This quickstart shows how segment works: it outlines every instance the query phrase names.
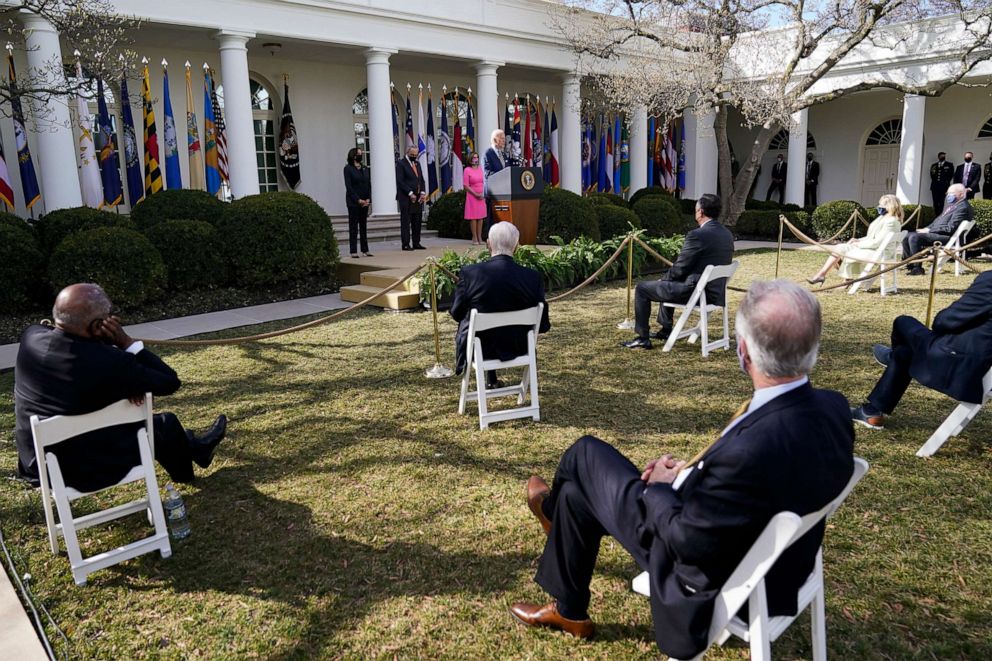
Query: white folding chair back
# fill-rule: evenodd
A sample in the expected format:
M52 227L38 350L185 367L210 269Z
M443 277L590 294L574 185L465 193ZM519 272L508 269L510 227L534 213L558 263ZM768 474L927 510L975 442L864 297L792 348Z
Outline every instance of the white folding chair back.
M467 365L462 378L459 413L465 414L467 401L477 401L480 429L486 429L492 422L529 417L536 421L540 420L536 354L536 342L544 307L543 303L531 308L503 313L481 313L474 309L470 313L466 350L467 354ZM506 361L484 359L481 340L476 336L480 332L508 326L529 326L527 337L527 353ZM501 388L487 389L485 371L525 366L521 383ZM517 395L518 407L489 412L488 399L508 395ZM477 391L469 391L469 383L474 370L476 379ZM523 406L525 398L529 398L529 405Z
M731 264L722 266L710 265L704 270L689 300L684 304L666 302L662 305L681 311L663 348L663 352L670 352L677 340L688 337L691 344L701 337L701 349L703 357L708 357L710 351L718 349L728 349L730 345L729 320L726 302L726 288L730 279L739 267L739 261L734 260ZM724 296L724 305L708 304L706 296L706 287L708 283L723 278ZM718 311L722 314L723 336L713 341L709 340L709 315ZM698 314L698 324L687 329L685 327L693 311Z
M981 403L958 402L958 405L918 451L915 456L922 457L930 457L946 442L952 437L958 436L977 415L992 396L992 368L983 376L983 398Z
M959 249L965 237L975 224L975 221L962 221L944 248L956 253ZM939 273L950 257L942 252L938 257L936 267ZM956 260L954 260L955 269L954 267L955 276L960 276L962 272L962 265Z
M30 420L41 486L41 494L52 553L58 554L58 536L64 538L74 580L78 586L86 583L88 574L142 554L158 550L164 558L171 556L171 547L154 468L154 432L152 418L152 394L146 393L143 405L136 406L127 400L121 400L92 413L73 416L55 416L43 420L33 415ZM145 423L135 434L141 460L118 482L109 488L141 480L145 482L146 492L142 498L108 509L77 517L72 514L71 502L87 494L66 486L57 456L48 450L51 446L70 438L100 429L128 423ZM155 530L153 535L110 551L83 558L76 531L142 511L146 512ZM59 521L55 521L52 505L54 499Z
M722 645L732 634L749 643L752 661L771 661L771 645L807 607L811 606L813 661L826 661L826 633L822 567L822 548L818 551L813 571L799 591L797 615L769 617L764 579L782 553L822 520L831 516L840 506L869 469L866 460L855 457L853 473L848 483L839 495L822 509L802 517L790 512L781 512L773 517L728 579L716 598L707 647L715 643ZM646 596L650 594L648 573L644 572L634 579L632 586L635 591ZM735 615L746 602L750 621L746 623ZM702 658L705 651L695 658Z
M886 233L877 249L868 258L874 262L894 260L900 250L902 241L908 232L904 230L898 232L894 231ZM898 269L894 269L871 280L860 280L852 284L848 290L848 294L855 294L860 288L869 289L878 279L881 296L898 292L896 277ZM882 270L882 265L866 262L859 277L864 278L871 274L874 269Z

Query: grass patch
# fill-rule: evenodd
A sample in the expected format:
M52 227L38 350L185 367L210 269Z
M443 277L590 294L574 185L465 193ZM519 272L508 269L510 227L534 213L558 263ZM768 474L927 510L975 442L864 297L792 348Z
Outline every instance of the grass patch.
M93 575L85 588L74 587L65 557L50 555L38 497L10 481L0 483L3 531L30 567L36 590L71 639L73 658L656 658L648 601L628 591L636 566L616 543L605 540L593 586L592 618L601 626L597 638L585 643L552 632L527 630L513 623L505 610L515 599L544 597L532 578L544 536L523 502L523 483L533 471L550 478L562 451L584 432L602 436L641 464L665 450L686 458L711 440L750 390L732 350L701 358L697 346L680 343L672 353L622 351L615 345L630 335L613 327L624 315L624 287L614 284L589 289L551 308L552 329L539 347L542 422L512 421L479 432L476 416L457 416L458 383L423 379L422 371L433 363L430 315L362 312L325 327L258 344L161 352L185 382L180 392L157 403L197 429L223 410L232 420L212 468L183 490L193 532L168 561L151 554ZM871 462L871 471L831 523L825 546L828 647L833 658L991 658L987 616L992 608L992 454L988 446L992 417L987 412L929 461L913 455L953 406L946 397L913 385L886 431L858 430L856 453ZM870 344L887 339L894 316L925 314L927 279L901 277L899 295L824 293L825 338L813 382L860 402L881 372L870 356ZM14 469L12 374L0 375L0 473ZM809 658L807 617L775 643L775 658ZM735 285L771 276L775 251L743 253ZM792 250L783 256L783 276L798 280L819 267L821 256ZM112 528L91 531L82 538L103 547L123 540L142 525L139 517ZM973 279L945 274L938 281L937 310L950 304ZM452 365L454 321L442 318L444 363ZM707 658L746 659L746 648L733 643Z

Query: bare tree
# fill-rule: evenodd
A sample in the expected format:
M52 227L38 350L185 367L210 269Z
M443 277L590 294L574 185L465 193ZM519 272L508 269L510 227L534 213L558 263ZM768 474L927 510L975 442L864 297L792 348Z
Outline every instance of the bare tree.
M794 113L859 91L882 88L932 97L961 82L978 64L992 58L992 0L565 0L551 10L551 23L578 55L580 70L588 74L611 103L627 110L644 104L651 112L673 118L689 110L699 114L715 112L714 126L719 155L719 181L727 222L734 224L742 211L761 159L775 134L789 126ZM741 169L733 176L727 130L729 109L737 108L749 128L759 127L748 154L737 154ZM912 69L864 69L863 63L881 54L887 58L912 53L929 55L932 61L915 74ZM847 64L862 63L855 71L845 73Z

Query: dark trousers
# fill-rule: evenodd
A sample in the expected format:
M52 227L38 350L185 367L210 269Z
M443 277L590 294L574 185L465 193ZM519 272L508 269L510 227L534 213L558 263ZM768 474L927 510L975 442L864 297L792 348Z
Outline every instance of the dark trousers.
M488 240L489 232L493 224L493 207L494 199L487 197L486 202L487 214L481 232L481 237L484 241Z
M574 443L563 455L555 475L550 495L543 503L544 514L552 521L552 527L539 563L535 581L574 614L586 614L590 599L589 587L603 536L610 535L628 551L642 569L647 569L652 536L649 532L645 540L644 512L640 499L646 485L640 480L640 471L614 447L592 436L584 436Z
M369 207L355 206L348 206L349 234L350 254L358 254L358 239L360 234L361 252L369 252L367 234L367 222Z
M817 191L818 183L814 182L807 182L805 187L804 198L804 206L808 208L817 206Z
M951 237L948 235L925 232L925 233L910 231L903 240L902 244L903 256L903 260L930 246L939 241L946 246ZM921 269L921 265L915 264L909 268L917 269Z
M190 446L193 441L193 434L184 428L175 414L170 413L163 413L153 415L153 423L155 439L154 455L156 460L166 471L174 482L191 482L194 476Z
M773 180L768 189L766 195L766 201L770 200L773 193L777 190L778 192L779 204L783 204L784 200L785 186L785 181L781 181L777 182Z
M938 216L942 213L947 189L946 187L942 188L931 188L931 191L933 199L933 206L936 216Z
M914 353L926 351L933 332L915 318L903 315L896 318L893 324L891 343L892 351L886 368L867 400L873 407L887 414L892 413L911 382L910 369Z
M694 287L682 282L663 280L641 281L636 285L634 301L635 315L635 333L642 338L648 338L650 334L650 327L649 320L652 302L660 303L657 319L663 331L671 331L673 323L672 316L673 309L663 306L664 302L685 303L691 297Z
M412 246L420 245L423 204L418 202L411 202L408 197L400 197L398 204L400 214L402 247L411 247L411 229L412 231Z

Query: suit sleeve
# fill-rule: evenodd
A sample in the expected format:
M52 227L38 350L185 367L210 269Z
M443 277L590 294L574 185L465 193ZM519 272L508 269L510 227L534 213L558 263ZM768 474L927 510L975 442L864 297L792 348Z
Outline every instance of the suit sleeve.
M470 310L469 305L468 282L471 276L464 267L459 273L459 279L456 285L454 297L449 313L455 321L460 322L468 316Z
M403 168L402 160L396 161L396 178L398 194L407 198L412 191L406 182L406 174Z
M358 204L359 197L351 168L351 166L345 166L344 171L344 180L346 191L346 202L348 206L357 206Z
M974 326L987 320L992 316L992 272L985 272L977 277L975 281L958 300L936 315L933 325L933 332L938 333L955 333Z
M537 281L540 301L544 304L542 315L542 317L539 328L539 333L545 333L549 331L551 327L549 315L549 306L545 297L545 290L543 278L539 274Z
M685 235L685 242L675 262L669 270L666 276L668 280L677 281L684 281L687 277L693 273L693 269L701 251L701 247L698 230L694 230Z
M128 397L149 392L156 396L164 396L173 394L180 388L181 382L176 372L157 356L149 350L145 349L134 355L121 351L117 352L116 359L120 364L113 371L118 374L121 391Z

